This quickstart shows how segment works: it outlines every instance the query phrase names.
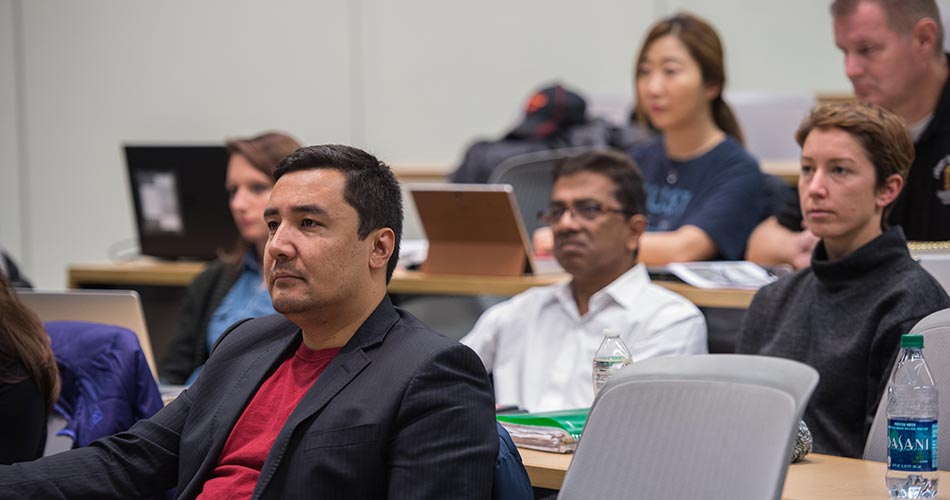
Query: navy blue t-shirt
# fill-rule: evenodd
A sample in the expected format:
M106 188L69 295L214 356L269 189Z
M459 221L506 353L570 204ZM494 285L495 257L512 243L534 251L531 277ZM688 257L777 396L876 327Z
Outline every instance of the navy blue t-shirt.
M717 260L741 260L744 256L747 240L753 230L766 214L766 194L764 178L755 159L733 138L729 137L709 151L698 157L684 162L671 160L666 154L662 137L645 145L631 149L630 154L643 172L647 197L648 231L673 231L685 225L693 225L704 231L713 241L717 248Z

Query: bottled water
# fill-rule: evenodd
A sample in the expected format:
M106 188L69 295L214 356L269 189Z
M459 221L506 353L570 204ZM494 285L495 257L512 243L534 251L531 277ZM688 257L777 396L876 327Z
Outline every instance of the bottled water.
M595 354L593 362L593 373L594 393L597 394L609 378L615 373L632 362L632 358L630 352L620 336L620 331L609 329L603 331L604 338Z
M923 356L923 336L909 334L901 336L901 353L893 372L887 392L888 446L888 468L886 474L886 483L891 498L935 498L938 487L938 445L937 441L938 417L938 395L936 386Z

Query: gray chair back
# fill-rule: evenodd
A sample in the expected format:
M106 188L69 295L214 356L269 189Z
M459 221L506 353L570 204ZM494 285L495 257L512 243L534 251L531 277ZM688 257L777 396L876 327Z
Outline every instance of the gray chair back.
M909 333L919 334L924 337L924 356L938 389L939 415L942 419L950 419L950 307L929 315L916 324ZM888 457L887 418L886 414L887 394L885 390L878 407L865 446L864 459L882 462L886 462ZM950 425L938 425L938 466L940 470L950 470Z
M814 369L799 362L773 357L722 354L649 359L632 364L615 374L596 398L558 499L567 500L614 498L654 500L697 498L708 500L756 500L779 499L801 416L819 377Z
M487 183L494 184L511 184L529 239L541 224L537 219L538 212L546 208L550 201L553 182L552 173L555 164L562 159L593 150L589 147L575 147L536 152L518 155L505 160L493 171Z

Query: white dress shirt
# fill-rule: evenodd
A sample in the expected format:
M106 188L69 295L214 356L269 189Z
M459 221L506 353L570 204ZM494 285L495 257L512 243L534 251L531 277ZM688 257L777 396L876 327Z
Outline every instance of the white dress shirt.
M654 357L707 353L707 331L703 316L693 304L681 296L651 283L644 265L638 264L592 296L587 314L580 316L568 281L544 287L533 288L487 310L461 342L471 348L480 356L488 371L493 373L496 403L507 405L515 405L533 412L588 407L593 403L593 357L603 338L603 329L618 329L635 362Z

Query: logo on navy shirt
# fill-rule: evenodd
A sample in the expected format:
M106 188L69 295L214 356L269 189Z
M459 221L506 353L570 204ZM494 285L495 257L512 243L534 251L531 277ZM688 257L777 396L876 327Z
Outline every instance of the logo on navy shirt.
M666 231L679 226L679 218L683 216L693 197L693 193L687 190L670 186L665 186L648 183L646 187L647 197L647 212L650 216L649 220L650 230Z

